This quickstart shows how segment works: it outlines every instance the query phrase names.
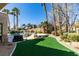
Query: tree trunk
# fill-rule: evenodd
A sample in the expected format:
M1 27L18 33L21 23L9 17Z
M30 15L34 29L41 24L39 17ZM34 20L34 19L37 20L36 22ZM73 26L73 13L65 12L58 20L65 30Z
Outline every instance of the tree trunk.
M8 29L10 32L10 20L9 19L7 20L8 24ZM7 15L10 13L6 12ZM8 15L8 17L9 17L9 16Z
M44 2L44 10L46 14L46 18L47 26L47 30L46 30L48 33L48 17L46 8L46 4Z
M7 21L8 22L8 29L10 31L10 20L9 19ZM7 14L8 15L8 14ZM9 16L8 16L9 17Z
M58 27L59 33L61 36L61 27L60 16L60 4L58 2Z
M53 15L54 23L54 27L55 35L57 35L56 24L55 12L54 7L54 3L52 3L52 8L53 8L52 12L53 10Z
M67 7L67 3L65 3L65 12L66 18L65 16L66 23L65 27L66 25L66 32L68 32L68 23L69 25L68 16L67 12L68 14L67 10L68 12Z
M18 30L18 14L16 17L16 30Z
M15 29L15 14L14 17L14 21L13 19L14 23L14 31Z

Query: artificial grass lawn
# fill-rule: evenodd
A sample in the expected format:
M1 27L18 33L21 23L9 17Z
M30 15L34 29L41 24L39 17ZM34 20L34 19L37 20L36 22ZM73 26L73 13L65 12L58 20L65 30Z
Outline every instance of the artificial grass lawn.
M76 54L69 49L63 46L56 41L56 39L50 37L46 37L41 39L27 40L19 43L17 43L17 46L13 54L13 56L76 56Z

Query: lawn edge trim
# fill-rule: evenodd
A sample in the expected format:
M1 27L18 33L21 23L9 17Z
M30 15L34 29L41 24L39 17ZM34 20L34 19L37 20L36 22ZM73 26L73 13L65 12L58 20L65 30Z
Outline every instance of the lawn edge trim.
M63 42L61 42L58 38L58 37L51 35L53 36L48 36L54 38L57 40L58 44L59 43L72 51L79 56L79 52L74 49L73 48L68 46Z
M17 46L17 43L20 43L24 41L17 41L19 42L15 42L15 46L10 54L11 57L14 52Z
M11 57L16 48L17 44L17 42L15 42L15 45L11 53L10 54Z

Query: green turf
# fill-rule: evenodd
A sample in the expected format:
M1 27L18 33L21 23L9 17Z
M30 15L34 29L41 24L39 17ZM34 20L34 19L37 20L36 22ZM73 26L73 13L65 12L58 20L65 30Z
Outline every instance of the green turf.
M17 46L13 54L13 56L76 56L76 54L67 48L58 43L55 39L50 37L46 37L46 38L39 39L29 40L24 41L20 43L17 43Z

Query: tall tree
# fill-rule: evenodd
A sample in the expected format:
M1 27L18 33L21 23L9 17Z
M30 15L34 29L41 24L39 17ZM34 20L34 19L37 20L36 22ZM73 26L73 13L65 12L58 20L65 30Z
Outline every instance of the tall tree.
M53 13L54 25L54 30L56 36L57 34L56 25L56 21L55 12L54 3L52 3L52 9Z
M4 9L1 11L7 14L7 15L10 14L9 10L8 9ZM8 29L10 32L10 20L9 19L7 20L8 24Z
M27 26L28 28L32 28L32 24L30 23L28 23Z
M47 31L48 29L48 16L46 7L46 3L43 3L44 9L45 15L46 13L46 17L47 27Z
M14 18L13 21L14 26L13 27L15 31L15 13L12 9L12 12L9 13L14 16L12 17Z
M18 17L20 13L19 9L15 7L11 10L14 12L14 13L16 17L16 30L18 30Z
M26 25L27 24L22 24L22 28L25 29Z
M47 23L48 22L44 21L42 22L41 22L40 26L42 30L43 28L43 33L47 33L46 29L47 30L46 26L47 28Z
M66 32L68 32L68 27L69 23L68 16L68 10L67 3L65 3L65 12L66 18L65 16L66 24Z
M58 24L59 34L61 34L61 26L60 15L60 4L58 2Z

